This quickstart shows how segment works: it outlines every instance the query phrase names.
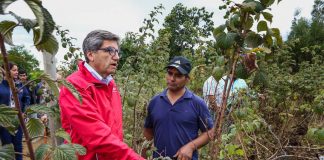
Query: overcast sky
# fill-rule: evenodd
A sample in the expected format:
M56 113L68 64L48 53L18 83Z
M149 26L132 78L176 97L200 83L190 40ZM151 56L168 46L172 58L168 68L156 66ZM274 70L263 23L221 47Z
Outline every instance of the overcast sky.
M83 38L91 31L97 29L105 29L124 37L126 32L138 32L138 28L142 26L144 18L147 18L150 12L156 6L162 3L165 8L163 15L159 17L162 23L163 19L177 3L182 3L188 7L205 7L207 11L215 13L213 19L216 27L217 26L224 23L223 17L224 13L217 8L224 3L220 0L139 0L86 0L43 0L43 6L48 9L57 25L61 25L63 29L69 29L71 36L78 39L75 43L79 48L81 46ZM274 4L271 12L274 16L272 25L270 26L279 28L284 39L289 31L295 10L300 8L302 17L311 18L310 14L314 0L282 0L278 5ZM42 56L32 46L32 36L28 36L24 30L20 29L21 30L15 30L13 39L15 45L25 45L27 49L32 51L38 60L42 62ZM8 7L7 11L12 11L21 16L30 18L34 16L27 6L22 0L19 0ZM59 62L62 61L65 51L60 48L59 52L56 56ZM41 63L41 68L43 68Z

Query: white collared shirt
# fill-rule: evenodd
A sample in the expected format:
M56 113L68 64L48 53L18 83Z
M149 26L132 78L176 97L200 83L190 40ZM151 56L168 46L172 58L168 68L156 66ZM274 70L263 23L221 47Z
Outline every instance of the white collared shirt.
M99 74L98 73L96 70L91 67L88 63L84 63L85 68L98 80L104 84L108 85L111 80L113 79L111 75L110 75L105 78L104 78Z

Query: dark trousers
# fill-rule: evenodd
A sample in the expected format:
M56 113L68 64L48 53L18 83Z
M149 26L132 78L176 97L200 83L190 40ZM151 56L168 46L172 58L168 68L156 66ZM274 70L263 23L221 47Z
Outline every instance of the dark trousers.
M0 126L0 136L2 144L2 145L9 144L13 144L15 152L22 153L23 151L22 140L23 134L22 129L19 125L18 131L14 134L16 135L11 135L8 131L8 130ZM20 154L16 154L16 160L22 160L22 155Z

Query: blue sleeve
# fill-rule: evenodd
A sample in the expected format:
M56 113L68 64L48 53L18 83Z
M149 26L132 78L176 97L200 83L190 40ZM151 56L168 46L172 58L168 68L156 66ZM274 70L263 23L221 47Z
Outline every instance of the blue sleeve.
M29 93L26 87L23 87L22 92L21 102L21 106L22 112L25 112L26 108L30 103L30 98Z
M144 128L153 128L153 123L151 115L152 109L152 102L151 100L147 108L147 117L145 119Z
M205 102L200 98L196 98L198 99L198 103L200 107L199 108L199 129L203 132L204 132L212 128L213 128L213 121L207 106Z

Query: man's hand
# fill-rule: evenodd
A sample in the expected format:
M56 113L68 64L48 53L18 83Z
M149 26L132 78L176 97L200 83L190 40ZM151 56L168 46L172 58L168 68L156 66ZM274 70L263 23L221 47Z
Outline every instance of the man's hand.
M180 148L174 156L175 157L177 157L177 160L191 160L192 158L193 153L196 148L195 144L193 142L189 142L189 143Z

